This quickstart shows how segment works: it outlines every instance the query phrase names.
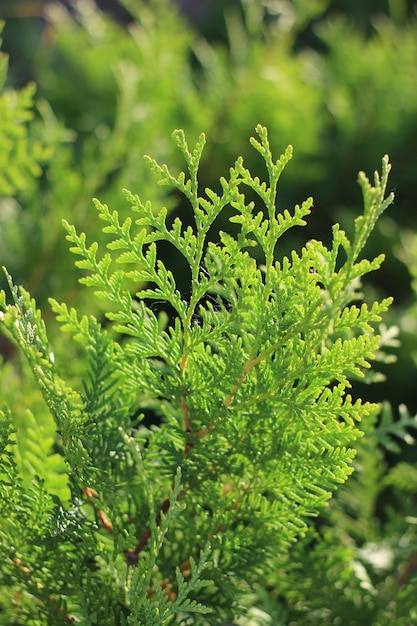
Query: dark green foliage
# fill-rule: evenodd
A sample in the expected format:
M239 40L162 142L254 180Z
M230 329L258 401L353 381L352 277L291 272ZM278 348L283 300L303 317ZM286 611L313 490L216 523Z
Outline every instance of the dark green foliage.
M313 200L281 213L276 210L277 183L292 154L291 147L275 162L271 156L266 128L257 126L258 138L250 141L266 163L266 182L253 177L240 157L221 184L222 194L198 188L198 168L205 140L203 134L191 152L181 130L173 135L189 170L173 177L168 168L147 159L162 184L176 187L189 200L195 225L184 228L177 217L169 227L166 211L125 192L133 214L121 220L117 212L95 201L110 251L100 256L98 243L87 244L85 235L66 223L71 250L81 258L76 264L87 273L81 280L108 301L110 326L104 330L94 317L79 316L74 309L50 300L63 331L71 333L83 352L82 388L73 388L60 377L56 356L51 351L40 314L25 290L16 288L8 277L14 304L8 305L2 292L3 324L26 357L59 433L59 446L66 463L70 496L48 494L39 478L29 488L19 487L2 529L2 551L9 564L8 585L28 588L14 618L22 620L28 610L50 625L73 618L92 624L187 624L192 614L206 615L197 623L218 624L220 619L245 614L244 597L252 584L265 584L276 554L286 555L294 540L306 534L308 518L319 514L332 492L351 474L359 421L375 412L375 407L349 396L349 378L363 376L380 343L373 329L390 301L358 306L361 277L380 266L381 255L371 261L359 257L376 221L393 197L384 198L389 168L387 157L372 186L362 173L359 178L366 210L356 221L352 243L336 224L331 248L311 239L301 251L278 261L280 237L290 228L304 225ZM189 266L190 285L187 299L176 288L175 267L167 267L158 256L158 244L163 240L179 251ZM221 210L239 227L236 237L214 229ZM6 468L12 484L20 485L16 464L8 451ZM141 411L151 408L159 417L160 425L146 426ZM174 312L171 321L152 307L157 303L168 303ZM12 540L15 523L22 525L18 545ZM254 193L257 201L246 201L246 189Z

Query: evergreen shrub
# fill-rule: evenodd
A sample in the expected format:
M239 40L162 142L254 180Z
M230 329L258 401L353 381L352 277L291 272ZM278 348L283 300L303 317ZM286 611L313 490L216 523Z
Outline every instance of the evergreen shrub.
M105 300L106 323L52 298L50 304L67 339L50 345L42 316L30 294L5 271L11 296L0 292L1 326L24 354L43 399L26 408L35 448L25 441L27 455L19 453L19 433L6 406L1 412L0 491L1 615L2 624L54 625L76 623L100 626L191 624L217 625L236 618L241 623L285 623L284 608L287 604L309 621L320 602L320 594L311 609L307 589L289 588L280 567L295 571L309 552L314 517L324 512L331 496L351 475L363 421L365 434L375 419L379 408L348 393L353 378L373 379L369 367L381 347L378 325L391 300L362 303L361 277L379 268L384 255L367 260L362 253L378 218L393 200L385 194L390 165L386 156L372 184L363 173L359 175L365 211L355 219L352 241L335 223L330 247L314 239L287 257L280 254L281 237L290 229L304 225L313 205L310 197L291 211L281 207L276 185L293 152L290 146L277 161L271 153L266 127L259 126L251 144L266 167L264 180L252 175L240 157L220 183L220 193L199 187L198 172L205 139L202 134L191 151L182 130L172 134L187 166L177 175L147 156L146 160L162 185L174 188L187 199L194 222L185 228L179 218L168 220L167 210L125 190L120 211L95 200L108 250L66 221L67 238L82 273L80 281ZM176 288L176 267L160 260L161 245L178 251L188 266L188 293ZM219 214L225 213L235 228L235 236L217 228ZM346 578L327 553L325 575L339 572L342 589ZM67 363L75 341L79 361Z

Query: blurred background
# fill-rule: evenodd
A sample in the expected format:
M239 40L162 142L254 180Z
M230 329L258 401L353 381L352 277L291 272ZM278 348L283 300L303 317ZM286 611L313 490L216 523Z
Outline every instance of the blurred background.
M90 234L90 240L102 238L90 199L95 195L123 213L122 187L168 207L185 221L191 217L178 198L157 187L143 161L143 153L182 168L180 155L175 152L170 136L174 128L183 127L191 144L202 130L208 135L200 178L202 185L218 189L218 180L241 153L252 170L261 167L248 142L257 122L268 126L273 151L278 156L291 142L295 155L280 185L279 208L291 207L312 194L316 206L307 228L287 235L280 247L283 256L313 236L329 242L331 225L337 221L351 233L354 219L363 208L356 180L359 169L371 176L387 152L393 165L389 188L395 190L396 200L377 227L367 251L368 256L382 252L388 256L382 270L370 278L369 297L391 295L396 299L388 321L400 326L403 340L396 365L379 365L387 376L384 383L358 391L376 400L389 399L394 408L403 401L415 412L417 405L412 357L415 348L416 324L408 310L415 298L411 287L413 246L411 233L416 232L417 94L417 47L416 2L412 0L155 0L147 2L136 0L0 0L0 19L4 21L3 52L10 57L3 88L16 99L15 112L24 127L32 168L22 163L0 189L0 263L6 265L17 283L26 285L48 317L48 295L73 303L88 296L81 294L61 225L63 217ZM179 260L177 282L184 291L188 290ZM86 307L97 312L100 306L89 293Z

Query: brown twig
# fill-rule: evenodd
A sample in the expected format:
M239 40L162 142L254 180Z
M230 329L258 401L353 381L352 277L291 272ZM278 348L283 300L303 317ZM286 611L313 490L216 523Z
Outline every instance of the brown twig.
M180 399L180 405L184 418L184 423L185 441L183 455L184 459L188 457L195 444L193 440L194 433L185 397L185 387ZM150 539L151 533L149 525L140 537L134 549L129 549L125 550L126 562L128 566L133 566L137 564L140 552L144 549ZM161 514L165 514L168 510L170 505L170 498L165 498L156 517L156 524L159 526ZM199 440L203 439L215 426L211 422L207 427L204 427L194 436ZM181 499L185 494L182 492L178 495L177 500ZM185 361L182 367L185 371Z
M417 551L414 551L409 557L406 562L401 571L397 579L397 583L400 588L405 586L417 571Z
M151 535L150 527L147 527L139 539L134 549L129 549L125 550L126 557L126 561L128 566L137 565L139 555L146 545ZM170 498L165 498L156 517L156 524L159 525L161 519L161 515L166 513L169 509L170 505ZM177 500L181 499L185 495L183 491L177 495Z
M185 389L183 389L180 400L180 405L184 418L184 423L185 441L183 455L184 460L188 456L194 446L193 437L193 429L188 410L185 398ZM132 566L137 564L140 552L146 547L151 535L151 528L148 526L140 537L134 549L129 549L125 550L126 560L128 566ZM170 500L167 496L163 502L157 515L156 516L156 524L159 525L161 517L161 514L165 514L168 510L170 506ZM203 428L197 435L197 439L202 439L207 433L207 428ZM177 500L186 495L182 492L178 495Z
M186 434L185 439L184 452L183 454L185 459L195 444L192 441L193 434L193 430L189 414L188 408L186 404L184 392L181 395L180 404L181 408L184 418L184 430Z
M98 507L97 511L97 515L103 527L109 534L113 534L113 528L112 524L102 509ZM99 494L95 490L89 487L84 488L84 492L87 498L87 502L96 510L95 505L93 499L99 499Z

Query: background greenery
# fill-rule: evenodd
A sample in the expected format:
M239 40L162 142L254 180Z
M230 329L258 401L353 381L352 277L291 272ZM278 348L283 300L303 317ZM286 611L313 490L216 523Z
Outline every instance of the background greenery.
M406 0L348 2L327 0L197 2L133 1L100 3L102 11L92 2L64 3L17 0L0 4L5 20L3 50L10 55L9 72L5 56L1 57L0 78L5 84L0 105L1 166L0 171L0 265L6 265L16 283L26 286L49 319L49 295L100 317L101 304L80 288L61 224L63 217L100 242L102 235L91 200L95 196L117 208L122 220L127 207L120 203L120 189L126 188L167 208L187 221L179 196L156 186L142 158L145 153L169 164L181 166L169 136L174 128L183 127L191 145L202 130L208 137L200 177L208 187L218 188L218 179L241 153L254 175L259 166L246 142L258 121L268 127L273 153L281 153L290 142L296 156L281 185L279 208L289 207L313 194L316 207L306 236L329 241L331 224L338 220L348 231L362 204L355 180L359 169L371 174L387 152L394 168L390 180L397 200L377 226L368 255L384 252L388 256L382 270L365 285L368 299L392 294L396 300L385 323L399 326L399 345L387 334L388 351L397 357L378 364L385 381L369 386L357 383L355 395L385 403L377 438L369 424L369 437L358 453L356 474L339 493L331 509L290 562L277 561L276 571L271 574L271 589L247 601L281 623L348 623L339 616L351 614L351 624L413 623L398 619L393 581L405 571L417 549L415 445L406 426L417 409L415 390L416 315L414 282L417 275L416 213L417 119L417 4ZM27 436L20 440L21 463L29 482L34 473L56 482L61 459L54 445L54 428L26 372L26 367L5 338L0 337L3 365L0 376L3 400L12 407L15 423ZM281 255L305 241L305 231L299 241L293 233L284 240ZM25 153L14 153L14 132L24 136ZM76 356L59 339L58 347L73 363ZM344 593L340 595L335 582L343 579ZM187 275L178 283L187 292ZM53 340L54 326L51 317L49 333ZM59 482L49 488L65 489ZM46 451L43 462L38 449Z

